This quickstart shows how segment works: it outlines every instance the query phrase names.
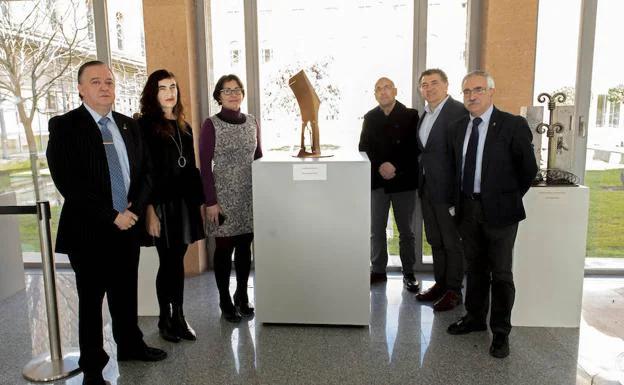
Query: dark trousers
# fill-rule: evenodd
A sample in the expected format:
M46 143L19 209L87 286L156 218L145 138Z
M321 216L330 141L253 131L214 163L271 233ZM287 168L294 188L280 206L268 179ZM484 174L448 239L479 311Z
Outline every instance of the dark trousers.
M184 284L184 258L188 245L185 244L166 247L165 242L156 237L156 246L159 258L159 267L156 279L156 291L161 313L163 309L169 309L169 304L176 304L181 306L183 304Z
M234 262L237 284L237 292L243 302L247 301L247 287L251 264L251 244L253 240L253 233L249 233L228 237L215 237L216 247L214 257L214 268L216 281L220 296L220 304L222 308L225 306L229 307L233 306L229 291L229 285L231 270L231 259L233 251L234 253Z
M515 289L512 270L512 253L518 227L517 223L503 227L494 227L486 225L480 200L472 200L465 197L462 201L462 215L459 227L467 263L467 285L465 306L469 317L477 322L485 322L487 315L491 297L490 327L493 333L500 333L508 335L511 330L511 313L515 297Z
M78 317L80 358L79 365L84 372L101 372L108 362L109 357L103 348L103 331L102 306L105 293L112 321L112 332L118 351L129 351L145 347L142 333L138 326L137 305L137 281L139 258L139 246L123 246L115 245L102 250L95 249L87 251L69 253L68 257L75 273L78 298L79 313Z
M417 190L412 190L394 193L386 193L383 188L378 188L371 191L371 271L377 273L385 273L388 261L387 239L386 230L390 208L392 207L395 221L399 235L399 251L403 274L412 274L417 257L420 259L422 255L422 249L417 251L416 245L420 246L422 242L422 229L421 225L422 217Z
M426 236L427 240L431 246L433 257L434 275L436 283L444 289L448 290L461 291L464 274L464 256L461 241L456 222L454 217L450 215L448 204L435 202L427 191L426 186L421 188L422 194L421 200L423 217Z

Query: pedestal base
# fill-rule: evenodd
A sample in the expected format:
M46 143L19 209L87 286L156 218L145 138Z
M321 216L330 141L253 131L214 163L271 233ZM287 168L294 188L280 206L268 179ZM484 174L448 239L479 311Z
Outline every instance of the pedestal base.
M79 356L79 352L73 351L66 354L60 360L52 360L49 354L37 357L30 361L23 369L23 375L25 379L34 382L51 382L71 377L79 373L80 369L78 365Z

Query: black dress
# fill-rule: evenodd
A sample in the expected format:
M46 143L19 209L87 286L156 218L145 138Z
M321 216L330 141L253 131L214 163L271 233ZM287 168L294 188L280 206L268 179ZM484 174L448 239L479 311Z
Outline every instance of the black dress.
M187 124L186 132L179 129L175 120L168 121L175 128L172 134L164 137L153 129L153 123L147 118L141 117L138 122L145 134L146 143L150 153L154 186L149 203L153 205L161 226L161 239L165 247L189 244L205 237L203 224L200 212L200 207L204 200L203 188L199 171L196 166L192 132L191 127ZM146 245L153 245L153 239L150 239Z

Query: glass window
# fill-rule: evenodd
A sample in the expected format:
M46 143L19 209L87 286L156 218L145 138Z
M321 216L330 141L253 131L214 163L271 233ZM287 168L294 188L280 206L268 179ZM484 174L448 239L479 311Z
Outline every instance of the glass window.
M109 31L115 31L116 44L111 49L112 65L116 82L116 96L115 111L131 116L139 111L139 98L147 78L146 71L146 60L145 55L142 0L107 0L108 15L116 15L114 19L109 21ZM125 23L125 20L132 20L132 23ZM116 29L110 29L114 25Z
M124 15L117 11L116 16L116 35L117 47L119 50L123 50L123 36L124 38L123 27L124 17L122 16Z
M398 89L398 100L411 106L412 81L411 74L413 51L413 1L369 1L341 2L326 0L313 2L303 1L291 1L285 4L266 0L258 0L258 36L260 41L271 47L270 53L266 51L260 53L260 83L263 136L263 144L266 150L290 149L299 142L300 122L299 109L294 96L288 85L288 79L300 70L304 70L320 99L319 121L321 146L338 147L356 149L362 124L362 116L376 105L373 90L375 81L383 75L392 78ZM372 25L384 27L383 33L375 33L370 29ZM349 19L349 27L345 34L344 21ZM358 75L353 76L356 67Z
M447 74L449 81L449 93L457 100L463 100L461 85L461 81L467 72L466 38L467 34L467 0L429 0L427 11L427 39L426 68L440 68Z
M45 155L48 139L48 121L50 117L61 114L80 105L77 93L76 71L83 58L95 58L95 46L89 42L88 30L93 21L89 18L90 2L68 2L44 0L29 1L1 1L0 29L3 33L3 40L10 44L0 44L0 82L6 86L0 87L0 193L15 194L18 206L33 204L38 200L50 200L52 208L52 231L55 235L61 197L55 189L48 170ZM36 216L20 215L19 219L22 248L25 256L34 254L36 259L40 250ZM8 82L9 77L19 82Z
M215 84L220 77L226 74L236 74L247 88L247 84L245 59L245 27L243 7L243 0L211 0L211 19L212 31L211 35L213 51L213 84ZM247 98L245 98L241 106L242 111L247 112ZM218 111L217 104L211 97L212 109ZM214 90L209 90L210 95ZM227 34L222 32L227 30Z
M606 95L598 95L597 98L596 120L596 125L599 126L603 126L604 124L605 117L606 113Z
M77 90L76 72L80 63L96 59L96 48L94 43L93 12L90 1L71 2L44 0L27 1L0 1L0 28L3 32L3 38L13 44L0 44L0 82L8 85L7 78L20 79L20 83L9 87L0 88L0 193L15 193L19 205L33 204L37 200L50 200L52 212L52 239L55 236L62 197L56 190L49 174L45 155L48 139L48 119L80 106L81 102ZM138 111L138 98L145 80L145 58L140 49L140 38L142 30L142 0L108 0L108 15L123 14L138 22L128 26L128 34L137 38L127 37L124 42L130 53L112 49L112 65L117 83L117 111L127 114ZM37 258L40 250L36 216L19 216L22 247L25 259ZM29 45L19 43L25 40L38 43L36 49ZM110 27L116 25L117 19L109 20L109 31L116 31ZM22 26L21 33L17 28L18 24ZM57 36L65 36L62 41Z

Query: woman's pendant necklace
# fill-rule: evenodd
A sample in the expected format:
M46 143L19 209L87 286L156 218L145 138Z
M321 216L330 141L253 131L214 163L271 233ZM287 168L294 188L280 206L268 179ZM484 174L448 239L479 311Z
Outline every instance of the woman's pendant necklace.
M182 141L179 128L176 120L176 129L179 142L179 146L173 135L170 135L170 136L177 148L179 153L179 156L177 160L177 163L180 168L184 168L185 167L187 163L187 159L183 156L183 150Z

